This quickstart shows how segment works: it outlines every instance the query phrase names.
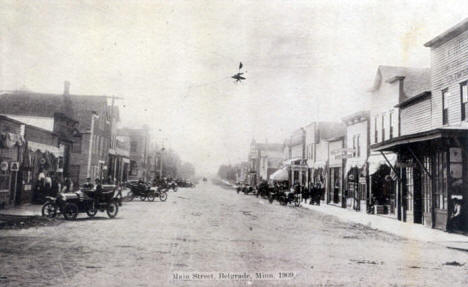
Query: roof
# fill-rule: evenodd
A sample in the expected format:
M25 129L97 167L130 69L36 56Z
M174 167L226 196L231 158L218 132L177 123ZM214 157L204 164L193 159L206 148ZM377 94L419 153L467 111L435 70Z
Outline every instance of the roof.
M400 104L395 105L395 107L399 108L403 108L408 106L412 104L423 100L427 98L431 98L431 91L425 91L417 95L399 103Z
M431 40L424 44L424 46L429 47L435 47L440 45L453 38L466 31L468 31L468 18L465 18L464 20L457 24Z
M423 92L431 89L431 74L430 68L416 68L412 67L392 66L388 66L382 65L378 67L378 68L373 87L372 87L371 91L377 91L380 87L383 82L393 83L398 80L403 79L403 94L399 101L401 102L406 100Z
M360 111L344 116L342 119L342 121L345 122L355 119L359 120L362 118L369 119L370 113L370 111Z
M403 145L431 140L439 138L450 137L457 136L468 137L468 127L441 127L443 128L438 128L427 131L406 135L398 137L379 143L370 146L372 150L377 151L390 151L395 150L399 147Z
M273 143L257 143L256 146L257 149L260 150L277 151L282 151L283 149L283 144Z
M68 108L63 94L43 93L39 93L27 91L14 91L10 92L4 92L0 93L0 100L2 104L0 106L0 114L24 115L44 117L54 117L54 114L58 112L73 111L73 119L80 123L80 129L87 129L90 125L90 113L95 112L102 116L102 115L107 114L107 96L77 95L69 95L73 109Z

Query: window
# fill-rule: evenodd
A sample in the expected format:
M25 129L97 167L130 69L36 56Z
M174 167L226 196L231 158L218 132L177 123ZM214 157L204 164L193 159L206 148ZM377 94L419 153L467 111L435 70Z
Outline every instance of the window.
M389 127L390 125L389 132L389 138L392 139L393 137L393 112L392 110L389 114Z
M374 119L374 143L377 143L378 141L378 122L377 124L378 120L378 118L377 115Z
M427 213L431 213L432 211L432 181L428 174L425 171L422 179L423 181L423 196L424 212ZM426 170L432 173L432 162L431 157L425 155L424 160L424 166Z
M73 144L72 145L72 152L75 153L81 153L81 137L75 137L74 140L75 140Z
M450 96L448 89L446 89L442 91L442 105L443 103L442 110L442 117L443 125L449 124L448 123L448 107L449 107L448 103L448 99Z
M354 158L356 155L356 135L353 135L352 144L353 152L354 153L352 154Z
M414 183L413 172L413 168L409 167L410 168L406 168L406 177L407 197L407 210L409 211L413 211L414 203ZM413 161L409 161L410 164Z
M382 127L382 141L385 141L385 114L382 114L381 129Z
M132 152L136 152L137 150L137 143L136 141L132 141L130 144L130 151Z
M436 186L435 189L435 208L445 210L447 209L447 191L448 187L447 174L447 151L443 151L435 154L435 163L434 161L435 169L434 176L435 180L434 181Z
M466 118L468 111L468 88L466 80L465 82L461 83L460 85L461 103L461 119L462 121L466 120Z
M356 139L357 147L357 157L360 157L361 153L360 139L360 135L357 135L357 141Z

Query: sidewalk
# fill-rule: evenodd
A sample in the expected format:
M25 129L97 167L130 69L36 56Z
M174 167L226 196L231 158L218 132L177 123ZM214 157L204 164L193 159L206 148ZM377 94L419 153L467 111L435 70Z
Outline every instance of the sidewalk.
M0 211L0 215L7 215L26 216L41 216L42 210L41 212L42 206L43 205L37 204L21 204L23 205L11 207L6 209L1 209Z
M399 221L395 219L364 213L329 205L316 205L302 204L301 206L308 209L317 211L326 214L338 217L340 220L349 221L367 226L379 230L393 234L402 237L415 240L430 242L444 246L448 248L460 250L468 252L468 236L441 231L436 229L432 229L419 224L408 223Z

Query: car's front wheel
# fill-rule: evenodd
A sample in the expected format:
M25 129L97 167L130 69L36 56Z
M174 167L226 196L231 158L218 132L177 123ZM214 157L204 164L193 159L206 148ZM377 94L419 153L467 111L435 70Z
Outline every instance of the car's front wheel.
M51 202L46 202L42 207L42 216L50 218L54 218L56 216L57 212L57 208L55 204Z

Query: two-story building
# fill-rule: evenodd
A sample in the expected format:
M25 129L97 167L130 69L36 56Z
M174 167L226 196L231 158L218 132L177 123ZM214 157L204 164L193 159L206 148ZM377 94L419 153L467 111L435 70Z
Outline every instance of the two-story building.
M368 186L368 169L367 160L370 153L369 145L370 143L369 133L370 129L370 115L369 111L361 111L347 116L342 119L346 126L346 147L345 151L346 163L344 172L346 195L346 207L354 209L358 211L367 212Z
M397 172L394 166L397 160L397 154L392 151L386 151L376 150L372 147L400 136L400 112L397 105L419 93L426 90L430 87L430 69L426 68L395 67L393 66L379 66L376 75L373 87L371 91L370 128L370 135L371 153L368 159L370 182L370 190L369 199L371 211L376 214L386 214L395 218L400 218L398 206L398 179Z
M283 144L273 143L258 143L253 139L251 142L249 154L248 159L248 171L247 180L250 185L254 185L258 184L262 180L268 180L273 173L278 170L281 166L283 155Z
M287 138L283 147L288 152L283 152L283 154L287 154L289 158L284 158L283 165L287 167L289 172L289 182L291 186L297 183L301 184L302 186L306 186L308 182L308 167L306 163L306 133L304 128L300 128L292 132L289 138Z
M443 230L468 231L468 207L467 203L468 193L468 156L467 152L468 140L468 127L467 116L468 94L467 84L468 80L468 66L467 62L468 44L468 18L425 44L431 51L430 86L419 93L414 93L413 98L399 104L398 107L401 111L401 136L374 146L374 150L399 152L399 176L401 180L401 218L409 222L420 223Z
M312 122L304 127L305 135L305 154L308 170L308 186L314 185L322 189L321 195L321 200L325 201L325 197L328 193L324 192L329 184L329 144L328 140L334 138L345 136L345 124L338 122L319 121L321 122Z
M149 174L150 164L149 160L150 139L149 132L147 127L141 128L122 128L118 130L118 137L128 137L130 145L130 149L129 156L130 163L128 173L128 179L150 179L151 175Z

